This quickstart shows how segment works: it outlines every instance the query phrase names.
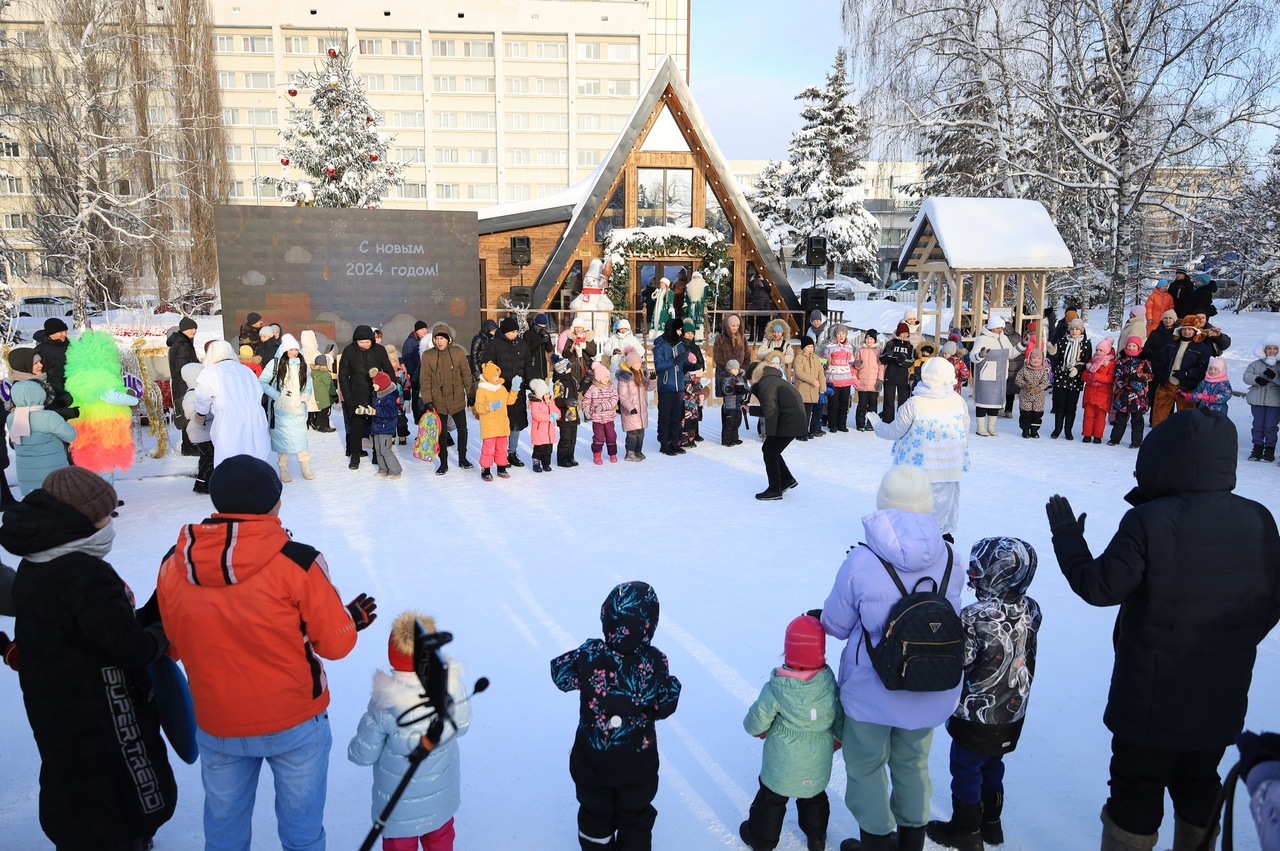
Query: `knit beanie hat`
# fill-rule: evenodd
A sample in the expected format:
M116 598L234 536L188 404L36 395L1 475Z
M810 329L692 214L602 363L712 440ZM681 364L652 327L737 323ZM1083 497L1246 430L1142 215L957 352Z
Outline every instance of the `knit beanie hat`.
M591 372L593 380L600 382L610 382L610 374L608 368L598 362L594 362L591 367Z
M943 344L941 351L942 355L948 357L955 355L957 351L957 343L950 339Z
M68 327L62 319L55 317L51 317L46 319L43 325L44 332L48 335L69 331Z
M64 467L51 472L44 480L41 487L54 498L78 511L94 523L111 514L118 506L118 498L113 486L100 476L82 467Z
M314 361L314 366L323 368L327 368L328 365L327 356L323 354L319 354L321 355L317 355Z
M519 327L516 319L512 317L507 317L502 319L499 325L499 333L504 334L515 331L518 331Z
M786 630L784 648L784 661L787 667L796 670L814 670L825 666L825 633L819 620L808 614L797 617L790 622Z
M1098 344L1096 351L1102 354L1109 354L1113 352L1114 344L1112 337L1107 337Z
M740 369L740 364L738 360L734 359L731 359L726 362L726 369L731 371L736 369Z
M1002 315L995 314L990 316L986 326L989 330L1003 329L1005 326L1005 320Z
M227 514L245 514L264 515L269 513L280 500L282 485L277 471L264 461L254 456L240 454L223 460L214 470L209 482L209 492L216 512Z
M447 327L443 325L438 325L431 335L433 339L442 337L451 342L451 339L449 331Z
M802 350L808 347L815 345L814 340L807 335L806 335L801 338L800 347Z
M557 354L553 354L551 360L554 371L561 374L567 374L571 367L571 362L566 358Z
M180 321L178 327L180 331L194 330L198 328L196 321L190 317L184 316Z
M1167 319L1174 319L1176 322L1178 315L1174 309L1167 309L1162 315L1162 320Z
M373 376L372 381L374 389L379 392L388 389L391 385L391 377L383 371L379 371Z
M260 314L256 312L249 312L246 317L246 324L253 325L261 321L262 318Z
M874 344L878 339L878 332L875 328L870 328L865 331L864 335L864 339L870 339Z
M393 623L388 643L388 660L393 670L403 672L414 672L413 654L415 638L415 624L420 621L427 632L434 633L436 628L433 618L414 611L407 611L400 614Z
M534 322L535 326L546 327L549 325L549 317L544 313L540 313L536 315Z
M253 357L254 353L252 348L248 344L244 345L241 345L238 350L240 358L245 359Z
M1068 323L1073 320L1078 318L1079 314L1075 309L1069 309L1064 313L1064 318Z
M265 325L259 329L259 336L260 340L267 340L274 336L274 325Z
M1072 330L1077 329L1084 330L1084 324L1082 320L1077 318L1071 320L1068 324L1068 330Z
M1211 383L1218 383L1226 381L1229 379L1226 363L1224 358L1218 357L1212 357L1209 362L1205 380ZM1215 376L1212 371L1216 369L1219 371Z
M536 399L540 399L548 394L549 390L546 382L542 379L535 378L529 382L528 389L531 395Z
M926 514L933 512L933 501L931 483L926 473L918 467L910 466L893 466L883 476L877 495L876 504L877 510L894 509L915 513Z
M696 333L696 328L695 323L690 319L683 319L682 328L682 333Z
M894 335L897 336L903 334L910 334L910 329L906 322L899 322L895 329Z
M414 331L424 330L428 329L428 325L425 321L419 320L414 323Z
M1137 346L1140 351L1144 342L1137 336L1131 336L1126 340L1125 347L1126 351L1129 346Z
M9 351L8 360L10 370L29 374L34 374L34 366L39 357L32 348L14 348Z
M944 389L953 389L956 382L955 368L946 358L930 357L924 361L920 371L921 382L927 387L938 390Z
M1157 287L1162 289L1166 289L1170 287L1170 282L1166 279L1160 279L1157 283Z
M821 310L816 308L810 312L809 318L810 322L815 321L821 321L825 319L825 318Z

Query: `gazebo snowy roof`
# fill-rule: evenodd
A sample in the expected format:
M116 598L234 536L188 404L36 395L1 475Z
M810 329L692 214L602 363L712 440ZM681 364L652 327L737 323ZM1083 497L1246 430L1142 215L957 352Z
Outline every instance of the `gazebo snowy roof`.
M935 197L924 200L898 261L898 274L917 273L942 267L961 272L1009 272L1065 270L1075 266L1071 254L1042 204L1033 200L990 198Z

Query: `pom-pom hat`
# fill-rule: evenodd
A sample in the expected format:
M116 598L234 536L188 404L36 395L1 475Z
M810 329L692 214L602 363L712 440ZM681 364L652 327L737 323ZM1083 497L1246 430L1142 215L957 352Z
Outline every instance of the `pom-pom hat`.
M784 661L787 667L796 670L813 670L821 668L826 664L825 655L825 633L819 620L808 614L797 617L789 623L786 630L784 646Z

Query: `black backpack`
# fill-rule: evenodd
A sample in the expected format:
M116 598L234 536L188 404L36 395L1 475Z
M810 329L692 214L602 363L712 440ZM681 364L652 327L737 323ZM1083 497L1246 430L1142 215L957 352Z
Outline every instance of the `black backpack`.
M964 634L960 617L945 595L953 565L953 551L947 545L947 565L940 585L931 577L922 577L911 592L907 590L894 568L874 551L903 597L890 610L880 644L873 647L870 635L864 626L864 641L875 670L885 687L892 691L934 692L952 689L961 682L964 665ZM919 586L927 581L933 585L932 591L921 591Z

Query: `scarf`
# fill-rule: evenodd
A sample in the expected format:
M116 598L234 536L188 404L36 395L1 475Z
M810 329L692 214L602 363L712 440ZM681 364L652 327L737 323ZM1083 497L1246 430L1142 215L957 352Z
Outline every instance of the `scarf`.
M50 549L26 555L25 559L33 562L40 563L48 562L67 554L74 553L83 553L103 560L111 550L116 533L112 522L109 523L89 537L70 542Z
M1065 347L1064 355L1062 360L1063 368L1068 370L1078 362L1079 358L1081 343L1085 339L1083 335L1079 337L1075 337L1068 335L1064 341Z
M1094 372L1110 363L1114 360L1113 354L1109 353L1095 355L1088 367L1089 372Z
M14 419L9 435L15 444L20 443L22 439L31 435L30 415L34 412L44 410L44 405L14 407L13 413Z

